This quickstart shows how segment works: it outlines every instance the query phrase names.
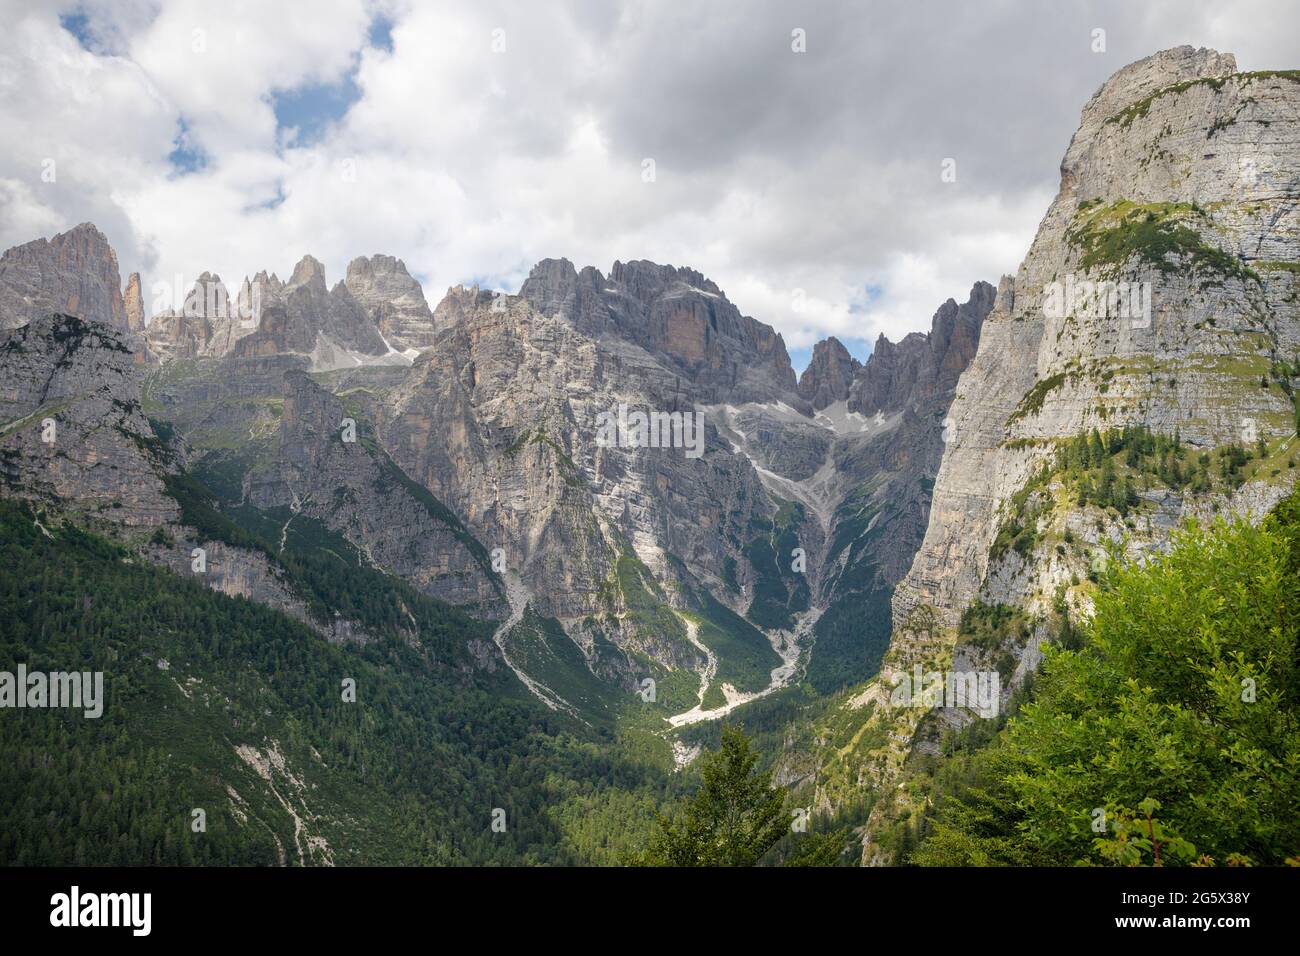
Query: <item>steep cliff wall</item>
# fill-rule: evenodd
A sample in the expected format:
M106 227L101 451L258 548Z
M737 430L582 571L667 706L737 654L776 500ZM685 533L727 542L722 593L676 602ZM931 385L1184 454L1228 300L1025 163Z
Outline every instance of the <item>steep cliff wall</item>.
M971 708L891 707L890 691L911 669L998 669L1003 700L1034 666L1061 615L1088 614L1092 578L1116 550L1131 557L1165 545L1170 530L1188 516L1232 512L1261 516L1295 480L1295 388L1300 380L1300 322L1295 267L1300 257L1299 73L1237 73L1232 56L1183 46L1120 69L1090 100L1061 166L1061 186L1016 277L1004 277L945 423L945 446L924 541L893 599L894 631L879 679L848 701L863 745L826 757L819 779L822 799L831 806L862 787L881 787L891 798L877 805L877 818L906 807L906 794L890 789L910 752L935 750L943 728L972 720ZM1018 607L1028 614L1028 628L986 649L969 644L961 615L974 602ZM877 860L869 843L863 859Z

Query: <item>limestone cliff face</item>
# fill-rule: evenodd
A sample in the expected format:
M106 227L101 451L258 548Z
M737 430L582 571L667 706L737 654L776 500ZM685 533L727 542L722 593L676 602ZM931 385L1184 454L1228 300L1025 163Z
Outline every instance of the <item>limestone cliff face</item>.
M1089 565L1108 542L1125 542L1130 555L1165 546L1170 530L1188 515L1232 512L1262 515L1294 480L1294 463L1285 460L1295 427L1290 362L1300 351L1300 319L1295 276L1300 254L1300 119L1300 74L1238 74L1231 56L1185 47L1160 53L1120 70L1090 99L1061 167L1061 186L1017 275L1003 278L947 417L944 448L924 542L892 599L894 630L879 680L849 703L878 729L863 736L886 741L868 753L827 759L818 784L827 806L862 784L884 785L896 777L910 749L933 750L940 726L971 720L969 712L889 707L888 690L912 665L988 668L990 660L960 641L960 613L975 599L1025 608L1038 623L1029 642L1006 647L1014 668L1003 677L1003 697L1037 664L1053 602L1063 599L1073 613L1089 613ZM1205 487L1168 486L1152 474L1132 474L1135 504L1128 516L1090 502L1053 472L1058 448L1080 434L1139 426L1180 441L1187 459L1208 463ZM1219 450L1245 444L1257 459L1240 487L1219 480ZM875 816L890 813L901 795L877 805ZM880 862L868 842L863 860Z
M849 408L870 416L880 411L892 412L908 405L953 392L960 376L976 353L983 321L993 307L996 290L986 282L976 282L966 302L960 305L950 298L935 312L930 333L912 333L896 345L881 335L873 349L869 366L854 382L849 397Z
M822 517L824 550L812 579L824 612L814 629L821 660L815 655L809 674L815 686L827 691L874 673L887 644L890 624L889 603L893 590L909 569L929 522L932 484L942 454L945 423L958 378L975 353L984 319L993 306L994 288L977 281L963 305L949 299L933 315L930 332L910 334L897 346L882 336L865 364L855 363L836 340L819 343L800 383L800 393L819 409L814 421L831 427L825 466L819 463L813 511ZM758 433L753 444L768 448L768 467L790 477L789 464L803 459L769 430Z
M380 256L370 260L355 260L350 269L351 284L342 281L328 288L323 265L311 255L302 258L287 283L261 272L251 279L245 278L233 295L217 275L203 272L181 306L152 317L146 338L152 355L158 362L205 357L259 358L287 354L304 356L313 370L326 371L375 364L406 365L411 359L384 337L383 328L397 329L397 341L410 348L413 341L427 342L432 327L421 329L422 292L398 260Z
M969 358L985 306L979 285L968 304L941 307L930 333L911 337L897 350L861 366L827 342L800 395L779 335L738 311L712 282L692 270L638 262L616 265L610 277L554 259L539 263L517 296L457 287L431 313L436 331L410 367L368 362L323 368L318 343L357 304L367 322L426 322L415 297L403 317L382 303L412 292L393 259L354 260L348 284L328 291L318 262L304 259L287 283L259 274L251 283L264 294L257 329L224 348L212 346L214 324L179 372L168 362L149 379L148 402L192 446L195 465L219 476L241 475L241 487L226 489L231 501L315 518L344 535L376 564L432 594L495 615L500 609L497 571L508 581L512 607L558 619L579 654L580 668L623 686L657 667L708 674L720 667L732 698L782 686L816 640L853 664L817 676L828 690L869 672L879 655L857 653L862 617L886 621L888 594L908 565L922 533L956 364ZM620 410L701 418L699 444L600 440L600 418ZM737 667L691 635L706 612L738 629L754 666ZM865 380L883 403L868 416L847 406ZM358 442L345 445L337 433L345 415L357 422Z
M198 278L179 308L168 310L154 316L147 329L146 339L151 355L159 362L223 355L231 351L240 339L255 332L261 317L259 309L255 309L251 283L246 280L234 297L218 275L204 271Z
M543 263L518 296L499 297L478 290L452 289L436 314L456 316L378 407L380 441L403 470L451 507L488 549L501 549L506 571L520 578L538 612L566 620L576 640L590 651L590 622L599 619L606 639L667 665L699 666L703 661L671 614L656 629L639 620L628 604L632 577L661 601L688 607L691 591L711 586L740 604L744 570L733 586L722 582L722 567L739 555L736 541L750 515L771 509L757 475L744 458L729 452L712 431L700 435L700 457L688 457L686 447L626 447L599 441L600 414L628 409L693 415L698 388L673 362L617 335L593 336L599 315L581 322L572 267L555 269L561 281L545 284Z
M144 414L140 402L141 370L123 332L103 324L57 314L32 320L23 327L0 334L0 493L72 511L91 520L130 527L149 527L173 520L179 513L175 502L166 496L162 475L174 469L166 462L162 446Z
M52 527L66 520L90 527L133 549L140 558L195 578L214 590L254 600L289 613L333 640L366 640L373 636L341 615L325 622L311 612L307 601L286 583L284 571L268 554L206 538L188 525L171 483L185 481L186 449L162 439L145 413L142 395L144 368L136 359L129 334L106 325L58 314L36 319L21 328L0 333L0 496L29 500L44 523ZM420 523L416 509L406 509L402 519L415 531L427 531L430 545L440 532ZM204 550L205 566L198 572L192 564L195 547ZM454 567L448 569L448 580L458 579ZM442 540L453 537L443 529Z
M83 223L68 231L50 239L38 239L6 251L0 259L0 330L16 328L52 313L68 314L124 330L128 325L116 255L103 233L90 223Z
M765 400L796 393L796 382L782 338L771 327L741 314L714 283L693 270L639 260L614 264L608 278L591 266L578 273L566 259L539 262L518 294L544 315L566 314L579 330L592 335L609 330L636 344L692 381L702 402Z
M449 288L434 310L434 325L439 330L447 328L464 318L495 302L503 304L509 301L502 298L502 294L480 289L476 286L456 286Z
M785 685L805 668L814 640L842 663L815 675L817 686L833 689L871 671L875 657L859 653L861 619L885 621L888 594L907 566L924 526L951 382L979 336L980 287L967 305L942 307L932 329L859 365L834 341L821 343L800 391L779 334L735 308L716 285L694 270L643 262L616 263L609 276L556 259L539 263L517 296L453 288L432 314L400 261L378 256L353 261L347 281L328 288L320 262L304 257L287 283L261 272L231 292L217 275L203 273L180 309L153 317L146 330L156 366L129 399L174 430L184 469L210 483L218 509L256 508L284 525L311 518L346 537L372 564L437 597L510 621L497 645L506 662L539 697L569 707L561 691L534 688L527 670L542 667L547 681L589 699L652 674L672 682L688 723ZM279 577L275 556L217 547L207 584L312 618ZM169 527L174 544L147 543L148 557L183 573L196 533L140 507L139 523ZM568 649L548 642L549 664L534 643L507 649L526 603L532 613L558 620ZM662 416L669 424L656 437L601 433L625 415ZM850 405L857 391L880 398L867 415ZM139 314L139 280L127 284L132 315ZM355 423L355 442L341 437L345 419ZM605 689L574 689L594 675ZM161 445L148 429L140 442Z
M420 350L431 345L434 337L434 318L420 285L409 273L404 261L388 255L376 255L369 257L358 257L348 265L345 285L389 344L398 351Z
M814 409L821 410L837 401L847 400L856 374L861 365L836 338L831 337L815 344L809 365L800 376L798 383L798 393L812 404Z
M712 598L777 632L793 662L826 611L823 637L853 659L855 602L869 589L883 620L889 591L906 570L926 524L930 481L938 464L943 417L957 372L939 373L970 356L993 291L981 283L965 306L940 309L931 334L914 336L903 351L925 353L907 366L932 370L921 388L914 373L880 389L890 410L871 417L847 409L849 391L873 368L847 360L833 373L811 372L805 396L796 391L780 337L739 314L712 282L692 271L641 263L616 267L610 278L559 259L539 262L517 297L457 287L437 306L439 336L398 386L375 399L380 441L405 472L451 506L486 547L502 549L508 572L518 575L536 611L560 619L584 651L593 647L592 621L599 621L600 635L630 656L644 655L666 666L700 667L704 662L683 633L657 619L647 628L625 580L630 567L655 599L689 615ZM703 414L708 434L698 459L681 448L610 447L597 440L597 416L619 408ZM671 329L686 314L699 317L701 351ZM836 343L816 349L829 358L844 350ZM871 658L857 653L856 673L865 673ZM956 334L958 311L971 325Z
M281 285L268 282L261 285L260 321L253 333L241 339L226 353L245 358L291 353L307 356L313 369L321 371L383 361L404 363L406 359L393 353L357 299L342 281L328 288L323 265L311 256L305 256L296 266L289 281Z
M374 639L362 626L341 616L325 621L313 614L307 601L287 583L284 571L263 552L234 547L222 541L203 539L191 529L178 526L169 528L170 541L165 543L149 540L140 545L140 551L147 560L178 575L194 578L213 591L233 597L240 597L282 612L306 625L330 640L364 642ZM192 552L199 547L204 551L204 567L200 574L194 570Z
M906 474L910 480L922 480L928 491L942 455L946 417L953 402L958 381L976 353L984 323L993 307L995 290L988 282L976 281L962 304L950 298L933 314L929 333L912 333L896 346L883 337L851 387L848 408L861 414L887 418L901 413L906 437L896 442L883 464L887 471ZM892 561L910 565L916 545L907 537L907 548L896 548ZM923 527L929 515L929 494L913 505L913 513L923 513ZM896 583L901 573L891 579L891 584Z
M141 285L141 278L139 272L132 272L128 278L127 284L123 292L123 302L127 329L137 335L143 335L145 331L147 318Z
M816 647L808 677L821 690L832 690L874 674L887 644L890 624L889 599L910 565L925 532L930 513L932 484L943 449L943 427L958 377L974 353L983 320L992 305L992 287L978 281L962 306L950 300L935 312L929 332L909 335L897 347L882 337L867 362L854 368L851 380L844 382L833 361L813 362L801 381L801 390L815 402L836 398L817 413L815 421L830 426L834 436L819 488L830 492L820 513L825 516L825 551L814 579L819 606L825 609L815 628ZM821 350L827 359L838 351L832 347Z
M244 476L243 501L261 508L287 507L291 514L314 517L352 542L373 564L407 580L430 595L456 604L471 605L483 613L501 612L502 594L486 553L449 510L404 475L376 445L366 423L351 419L342 402L296 369L282 375L282 403L276 455L268 464L255 467ZM354 426L344 434L349 420Z
M927 538L897 599L896 614L924 602L951 616L972 598L984 577L1000 508L1051 450L1051 442L1090 429L1139 423L1207 448L1241 440L1243 425L1270 441L1294 431L1291 403L1281 388L1259 388L1274 359L1294 356L1300 343L1294 272L1280 267L1300 260L1300 158L1299 83L1294 75L1237 74L1232 56L1184 47L1155 55L1119 71L1091 98L1063 162L1061 187L1015 280L1004 279L972 365L960 382ZM1069 279L1150 284L1150 316L1080 314L1051 307L1052 285Z

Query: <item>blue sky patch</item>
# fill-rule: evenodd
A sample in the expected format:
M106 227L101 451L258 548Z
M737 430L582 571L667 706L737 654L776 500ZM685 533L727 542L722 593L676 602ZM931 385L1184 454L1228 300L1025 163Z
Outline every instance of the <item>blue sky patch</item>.
M82 48L90 52L97 52L97 45L93 35L90 30L89 18L82 11L70 14L64 14L59 16L60 25L75 37Z
M319 141L330 126L341 120L353 104L359 100L361 92L354 79L354 74L350 73L341 80L335 83L309 85L286 91L278 91L271 94L270 101L276 117L278 131L283 134L290 129L297 131L290 142L285 145L308 146Z
M203 152L191 139L187 122L183 118L178 121L178 132L173 142L175 147L167 157L176 173L183 175L199 171L207 167L207 157Z
M245 209L246 213L259 210L274 210L283 204L287 198L283 182L277 182L274 195L267 199Z
M318 143L330 127L343 119L347 112L361 97L361 91L356 82L359 57L349 72L337 82L306 85L294 89L276 91L271 94L270 100L277 122L277 130L282 136L290 130L296 131L292 138L285 141L285 145L308 146ZM371 20L367 34L367 42L371 47L389 52L393 51L392 30L395 22L387 16L377 15Z
M381 14L377 16L371 21L368 32L368 39L370 46L389 52L393 51L392 29L394 24L392 19Z

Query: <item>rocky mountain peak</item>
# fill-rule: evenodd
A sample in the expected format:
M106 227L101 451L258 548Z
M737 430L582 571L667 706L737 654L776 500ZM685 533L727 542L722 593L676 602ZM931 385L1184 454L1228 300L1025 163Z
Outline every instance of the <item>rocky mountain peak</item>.
M654 352L664 354L712 394L712 401L763 401L796 394L797 384L782 337L770 326L742 314L716 284L694 269L663 265L643 260L614 263L601 298L610 325L632 340Z
M568 259L540 260L520 289L519 297L542 315L564 315L587 334L615 334L663 358L701 389L700 401L794 399L796 379L782 337L769 326L742 314L717 285L695 270L641 260L615 262L607 278L594 266L577 270Z
M572 262L565 258L546 258L534 265L518 294L528 301L543 315L550 315L573 307L572 298L576 290L578 274Z
M154 358L164 362L179 358L225 355L236 342L254 331L260 318L260 296L255 295L249 282L245 280L234 297L218 274L205 270L198 277L179 308L170 309L151 318L146 334L148 347Z
M91 223L83 223L50 239L41 238L7 250L0 259L0 329L17 328L38 317L55 312L64 313L126 330L127 322L117 258L105 235Z
M139 272L132 272L129 277L123 293L124 312L128 330L140 334L144 334L147 317L144 305L141 284L141 278Z
M882 334L853 384L849 398L849 409L865 414L874 414L879 411L895 411L926 398L947 393L954 389L958 378L974 356L978 346L983 322L993 308L998 291L988 282L976 281L966 302L959 305L950 298L934 313L930 333L911 333L896 345Z
M996 292L994 310L1000 313L1010 314L1014 307L1015 299L1015 277L1010 275L1003 275L1000 279Z
M815 344L810 363L799 378L798 391L800 396L810 401L815 409L820 410L835 402L847 399L855 376L862 364L850 355L846 347L833 336Z
M214 319L225 316L230 306L229 291L219 275L204 270L198 278L185 300L183 307L187 316Z
M1300 315L1290 274L1300 256L1296 226L1300 88L1294 71L1237 72L1233 56L1180 46L1118 70L1089 101L1062 164L1062 185L1014 279L1005 276L945 421L945 442L924 542L892 599L895 643L882 669L882 686L917 661L972 652L951 643L962 614L974 601L1043 613L1061 599L1070 607L1092 608L1088 574L1098 547L1116 543L1131 560L1167 549L1171 531L1187 518L1229 513L1264 515L1295 482L1293 470L1273 466L1237 483L1205 464L1244 443L1262 457L1287 449L1296 428L1293 389L1277 358L1300 352ZM1104 499L1077 494L1056 450L1087 435L1134 430L1176 445L1176 457L1210 468L1194 483L1155 468L1137 472L1136 506L1126 514ZM1127 300L1074 298L1064 289L1102 282L1131 291ZM906 636L906 624L916 612L954 630L914 641ZM917 726L895 715L883 735L919 748L935 742L910 739ZM1038 666L1037 648L1004 646L1021 674ZM1003 531L1030 529L1008 548Z
M323 264L318 260L309 254L304 256L295 266L288 285L293 287L308 286L317 286L323 294L326 289L325 271Z
M679 286L685 291L693 291L708 295L722 297L722 291L717 285L697 271L688 267L677 268L671 265L661 265L645 260L635 260L625 263L616 261L611 269L610 281L621 286L632 296L647 304L664 294L675 286Z
M1222 54L1214 50L1184 45L1161 51L1123 67L1106 80L1085 106L1083 113L1083 126L1093 119L1104 121L1119 111L1158 91L1179 83L1205 78L1221 78L1238 72L1233 54Z
M1062 162L1062 191L1071 198L1079 178L1099 180L1086 169L1089 155L1100 140L1112 140L1117 133L1124 139L1133 120L1147 117L1154 107L1159 114L1168 102L1168 96L1196 88L1202 94L1217 90L1224 80L1237 74L1235 56L1208 49L1183 46L1162 51L1123 67L1102 84L1083 109L1080 124ZM1121 179L1128 178L1129 169L1115 169ZM1134 192L1131 181L1125 191ZM1179 122L1170 126L1184 126Z
M275 273L267 274L266 270L260 270L253 276L252 283L255 285L260 285L264 290L279 291L283 288L284 284Z
M494 294L488 290L482 290L476 285L459 285L448 288L443 298L434 309L434 327L440 330L455 324L467 316L481 309L490 307Z
M979 281L971 289L967 301L959 306L951 297L935 312L929 344L937 363L942 365L951 359L956 366L958 375L973 356L978 340L978 330L984 318L993 308L997 294L995 287L985 281ZM953 357L954 345L958 354Z
M345 282L346 287L387 341L398 351L419 350L433 344L435 325L434 314L429 307L419 282L411 276L403 260L387 255L377 254L370 257L358 257L349 262Z
M350 284L374 282L376 275L391 275L398 274L409 278L409 274L403 261L395 257L378 253L371 256L359 256L350 261L346 270L346 279Z

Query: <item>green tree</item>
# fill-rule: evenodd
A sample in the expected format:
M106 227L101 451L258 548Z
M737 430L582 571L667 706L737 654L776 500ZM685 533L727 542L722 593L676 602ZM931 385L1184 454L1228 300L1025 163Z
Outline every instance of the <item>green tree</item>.
M1096 838L1093 843L1097 851L1105 860L1116 865L1131 866L1147 865L1162 866L1167 862L1188 863L1195 859L1196 851L1193 845L1171 833L1154 815L1160 808L1159 800L1145 798L1136 812L1118 808L1108 827L1109 836Z
M932 837L913 856L920 864L998 863L1154 863L1158 846L1162 865L1199 861L1280 864L1300 845L1300 638L1300 493L1295 493L1261 526L1219 523L1206 530L1193 525L1174 536L1171 552L1144 564L1118 567L1107 578L1081 648L1049 650L1034 701L1025 705L988 749L978 754L971 787L948 797L938 811Z
M830 867L837 866L845 852L848 841L848 830L841 829L835 831L809 834L800 841L794 853L782 865L789 867Z
M658 831L652 838L641 863L654 866L755 866L787 831L790 820L785 808L785 790L771 787L771 772L755 769L759 756L742 730L733 726L722 728L720 749L703 758L702 769L703 784L698 792L687 800L676 816L657 815Z

